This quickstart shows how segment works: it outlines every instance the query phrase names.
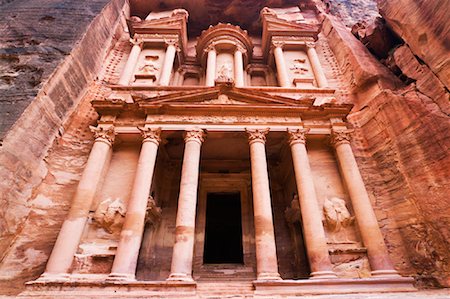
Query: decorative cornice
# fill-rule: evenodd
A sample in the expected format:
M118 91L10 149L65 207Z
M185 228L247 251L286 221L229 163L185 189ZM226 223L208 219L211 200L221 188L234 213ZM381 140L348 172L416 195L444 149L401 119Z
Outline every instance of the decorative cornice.
M289 145L291 146L298 143L306 144L306 135L310 130L309 128L305 128L289 129L288 127L287 131L289 136Z
M108 145L112 146L114 142L116 133L114 129L114 126L105 127L99 126L100 127L89 126L90 129L94 135L95 141L107 143Z
M161 136L160 138L161 132L161 128L152 128L142 127L138 127L139 131L140 131L143 138L143 143L146 142L152 142L156 144L158 146L161 141Z
M270 129L271 128L267 128L263 129L245 129L246 133L248 134L248 138L249 144L251 144L257 142L265 143L266 141L266 135L269 133Z
M331 136L331 143L335 148L340 145L343 144L349 144L351 139L351 133L355 130L351 129L348 129L336 131L337 130L332 129Z
M190 141L194 141L200 143L200 144L204 142L204 138L206 137L205 131L197 128L197 129L186 130L185 133L184 139L185 143L189 142Z

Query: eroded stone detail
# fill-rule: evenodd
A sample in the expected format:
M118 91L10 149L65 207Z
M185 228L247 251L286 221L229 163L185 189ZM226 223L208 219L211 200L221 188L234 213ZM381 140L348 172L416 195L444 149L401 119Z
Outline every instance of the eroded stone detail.
M110 198L100 203L95 212L93 216L93 220L101 227L105 229L107 232L112 233L120 231L123 223L126 212L126 206L122 200L118 198L114 200Z

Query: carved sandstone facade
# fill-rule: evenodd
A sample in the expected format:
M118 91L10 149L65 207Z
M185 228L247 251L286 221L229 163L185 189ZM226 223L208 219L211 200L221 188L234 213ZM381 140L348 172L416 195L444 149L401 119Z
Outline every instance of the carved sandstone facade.
M205 279L250 281L255 294L274 296L278 294L367 292L372 291L414 291L411 278L401 276L393 265L350 143L352 130L346 119L352 107L341 99L349 96L347 86L339 81L340 72L330 71L335 58L328 52L325 60L326 42L320 35L320 27L315 15L309 10L305 14L297 7L290 10L264 8L261 12L261 36L253 36L238 26L227 24L212 25L195 39L187 33L188 12L182 9L150 14L144 19L130 18L129 29L116 44L117 50L110 54L109 61L120 61L120 71L103 70L108 82L97 85L91 104L100 117L92 130L95 139L68 214L60 230L44 272L37 280L30 282L24 296L55 292L70 295L80 287L86 292L117 292L121 297L133 296L133 292L166 297L193 296L199 293L196 285ZM217 236L229 239L237 247L227 256ZM230 233L219 230L229 222L235 223L227 229ZM219 222L221 208L226 220Z

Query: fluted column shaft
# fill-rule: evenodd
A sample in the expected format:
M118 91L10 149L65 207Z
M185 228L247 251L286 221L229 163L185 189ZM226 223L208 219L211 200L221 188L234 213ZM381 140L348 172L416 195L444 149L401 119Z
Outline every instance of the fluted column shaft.
M160 129L143 128L141 131L144 139L143 140L131 195L128 204L125 219L120 236L120 238L111 273L108 278L111 280L134 280L137 264L138 256L144 231L146 211L153 175L160 139Z
M283 43L273 43L273 52L274 54L277 71L278 80L281 87L289 87L292 85L289 81L289 76L287 70L286 64L282 48Z
M122 85L129 85L134 73L134 71L140 55L142 47L142 42L132 41L133 45L132 49L129 56L123 71L119 80L119 84Z
M328 250L325 234L322 222L322 215L319 208L312 175L305 143L306 143L306 135L307 129L299 129L288 131L294 169L298 193L299 202L302 220L303 231L308 258L311 270L311 278L335 278L336 274L333 272Z
M91 151L85 168L75 193L69 213L64 222L59 233L51 254L47 263L45 272L40 279L64 278L72 264L73 259L82 236L92 203L94 199L104 168L111 156L111 150L115 135L113 127L107 128L99 127L97 128L91 127L95 137L95 141Z
M281 279L278 270L276 248L272 212L270 191L265 146L266 136L268 129L266 130L247 130L249 141L250 149L252 184L255 233L256 258L257 268L257 280L274 280Z
M319 59L313 43L308 43L307 46L307 53L316 81L319 88L327 87L328 83Z
M347 130L343 131L333 131L332 136L332 143L335 148L341 171L349 193L364 246L366 247L369 261L372 271L372 275L376 276L393 275L398 275L394 268L389 256L388 251L379 227L377 219L372 206L361 175L359 170L352 150L350 144L350 131Z
M163 64L159 81L159 85L164 86L165 86L169 85L171 73L172 73L173 66L176 52L177 48L176 41L168 41L164 60Z
M235 86L238 87L243 87L244 85L244 75L243 56L243 51L245 50L240 47L237 47L234 54L234 62Z
M171 273L168 280L175 280L188 281L192 280L192 266L194 245L195 229L195 224L199 170L201 147L204 136L203 130L186 131L185 140L185 148L184 152L179 196L176 223L175 242L173 249L171 268Z
M214 47L209 47L207 50L207 59L206 74L206 78L205 82L206 86L214 86L215 84L216 65L217 53Z

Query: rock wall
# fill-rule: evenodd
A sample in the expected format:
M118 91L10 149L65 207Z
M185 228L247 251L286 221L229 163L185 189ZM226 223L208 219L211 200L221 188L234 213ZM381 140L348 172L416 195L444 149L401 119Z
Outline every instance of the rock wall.
M2 72L0 80L0 130L3 140L0 150L0 293L19 292L24 282L42 271L63 218L73 190L69 187L58 189L60 185L75 186L90 146L90 133L86 131L89 124L94 124L98 115L91 110L89 102L87 108L79 103L92 83L113 43L123 31L123 19L125 0L71 1L1 1L0 57ZM46 196L35 197L39 194L37 187L47 185L57 186L53 191L47 190ZM70 160L61 159L61 155L66 158L72 156ZM64 139L58 138L66 131Z
M437 38L447 22L438 9L431 10L431 2L420 1L414 4L410 1L380 1L380 9L388 24L402 40L404 44L391 51L390 70L373 56L349 31L339 20L328 14L324 14L323 30L351 89L355 106L349 118L356 130L352 145L395 266L403 274L416 276L419 286L450 286L450 266L449 241L450 203L448 199L450 188L447 181L450 176L450 148L449 95L443 79L434 75L443 74L448 56L442 53L446 40ZM422 46L409 35L415 32L427 32L433 46L429 45L427 55L419 56ZM407 25L411 23L410 15L417 20L418 28ZM427 21L422 18L433 19L433 23L425 27L419 26ZM434 60L424 61L431 56ZM413 10L408 14L407 9Z

